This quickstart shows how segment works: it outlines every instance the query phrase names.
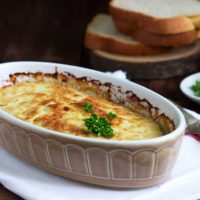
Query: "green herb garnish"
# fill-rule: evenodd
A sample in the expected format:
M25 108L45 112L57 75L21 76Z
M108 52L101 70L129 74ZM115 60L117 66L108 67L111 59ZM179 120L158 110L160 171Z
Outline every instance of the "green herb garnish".
M97 136L108 137L112 137L113 135L113 129L111 128L111 124L108 122L106 118L103 118L99 117L95 114L91 114L90 118L87 118L83 119L85 123L85 125L91 133L93 133L97 135Z
M93 113L93 107L90 103L86 103L84 106L84 110L88 112Z
M191 88L194 92L196 97L197 96L200 97L200 80L196 80L195 84L191 86Z
M113 119L117 117L118 116L114 113L110 112L109 114L108 112L108 117L109 119Z

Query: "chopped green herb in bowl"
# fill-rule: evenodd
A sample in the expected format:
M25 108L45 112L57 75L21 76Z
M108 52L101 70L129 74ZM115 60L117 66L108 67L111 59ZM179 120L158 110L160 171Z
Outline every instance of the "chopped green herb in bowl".
M200 97L200 80L196 80L195 84L191 86L191 88L193 91L195 95L195 96Z

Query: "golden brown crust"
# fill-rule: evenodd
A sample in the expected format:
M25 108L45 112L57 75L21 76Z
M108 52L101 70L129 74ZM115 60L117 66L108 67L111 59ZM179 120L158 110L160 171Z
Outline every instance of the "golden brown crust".
M196 25L191 18L183 16L181 16L170 18L160 19L162 18L157 18L145 15L144 14L126 10L119 8L113 5L112 0L109 6L110 12L113 18L113 20L116 24L116 21L121 20L119 21L125 22L122 28L123 30L126 25L128 30L130 26L134 28L139 28L153 33L164 34L177 34L179 33L191 31L196 29L195 25ZM120 31L120 27L118 26L118 27Z
M197 34L197 38L200 39L200 31L198 31Z
M200 29L200 16L195 16L190 18L192 19L192 20L195 25L196 29Z
M137 27L133 25L131 26L127 26L126 22L125 24L123 20L116 19L112 21L114 22L116 29L117 27L118 31L124 34L128 35L132 33L133 31L137 29Z
M166 118L170 125L165 125L172 128L168 129L168 134L174 130L175 130L175 125L173 121L168 116L164 115L160 112L159 108L153 106L148 100L144 99L140 99L133 91L129 90L124 90L118 85L114 85L108 81L103 83L100 81L87 76L77 77L73 74L68 72L58 73L56 65L55 67L55 73L47 73L37 72L33 73L29 72L21 72L10 74L8 79L6 80L7 84L3 88L9 87L9 85L15 85L19 83L23 80L29 80L34 83L51 83L56 85L74 89L92 96L94 97L101 98L101 103L105 104L103 100L108 100L112 105L117 104L122 106L126 105L125 107L130 110L136 112L140 115L152 118L158 123L161 129L165 129L165 127L161 127L158 119L161 114ZM69 102L69 98L64 97L64 93L62 90L61 94L61 98L65 98L65 103ZM76 93L71 100L78 100L81 96ZM60 106L63 111L69 111L70 107L65 105L64 107ZM57 91L53 93L53 98L55 98L55 94L57 94ZM0 107L5 106L4 104L0 103ZM37 98L34 98L34 103L36 103ZM31 88L31 94L33 94L33 90ZM3 98L0 98L0 101L3 101ZM16 89L15 92L11 92L12 94L16 93ZM49 101L50 98L48 96L47 100ZM4 90L0 89L0 93ZM2 97L6 98L6 94ZM53 89L50 86L49 89ZM24 100L21 97L20 100ZM19 107L14 106L18 109ZM27 108L25 105L25 110ZM22 103L21 106L24 106ZM113 98L115 99L113 102ZM56 106L50 105L54 107ZM66 93L69 94L69 92ZM6 99L7 104L8 103Z
M138 55L156 55L168 52L170 49L171 48L154 47L147 45L145 45L139 42L132 44L134 43L128 42L124 42L111 37L106 37L87 31L85 37L85 46L90 49L97 50L102 50L107 52L119 54L124 55L133 55L131 56Z
M18 118L22 120L47 129L57 131L64 133L70 133L76 135L88 137L96 137L96 135L90 132L85 125L84 120L91 117L91 113L84 109L84 104L89 103L92 105L93 111L98 117L104 118L110 125L113 130L114 135L113 135L112 139L119 140L132 140L153 138L162 136L165 131L162 132L159 126L152 117L140 115L136 112L113 102L97 97L91 96L83 92L70 88L59 85L55 83L44 83L40 82L36 83L27 82L23 82L13 85L11 85L5 88L0 89L0 96L2 97L0 101L1 104L0 108ZM111 120L108 116L110 112L114 113L118 116Z
M183 33L178 34L164 35L152 33L142 30L138 30L140 29L133 31L132 36L136 39L144 43L144 44L151 45L168 47L172 47L188 45L194 43L197 39L197 31L191 31Z

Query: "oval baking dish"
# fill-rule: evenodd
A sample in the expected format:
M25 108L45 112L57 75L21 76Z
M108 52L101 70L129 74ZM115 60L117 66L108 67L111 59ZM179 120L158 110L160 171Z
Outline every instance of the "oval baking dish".
M14 77L18 77L19 81L31 81L34 74L41 76L46 75L54 79L62 77L61 81L65 81L66 77L73 79L73 84L76 84L74 80L82 81L93 87L95 86L97 91L104 94L109 91L109 95L112 100L118 103L123 101L124 105L129 107L134 106L135 109L142 114L149 114L160 119L160 126L166 127L175 126L173 131L160 137L151 139L137 140L118 140L95 138L90 138L61 133L36 126L18 119L0 109L0 145L18 157L33 165L58 175L75 180L102 186L117 188L133 188L153 186L162 182L167 179L174 165L185 130L186 125L185 120L180 110L165 98L148 89L127 80L121 80L97 71L62 64L38 62L12 62L0 65L0 87L11 84L10 80Z

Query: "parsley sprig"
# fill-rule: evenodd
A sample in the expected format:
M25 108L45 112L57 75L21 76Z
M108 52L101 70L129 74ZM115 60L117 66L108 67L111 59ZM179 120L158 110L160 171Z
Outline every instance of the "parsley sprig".
M194 92L195 96L196 96L200 97L200 80L196 80L195 84L191 86L191 88Z
M84 110L88 112L93 113L93 108L91 104L90 103L86 103L84 106Z
M109 119L113 119L117 117L118 116L114 113L110 112L109 114L108 112L108 117Z
M113 135L113 130L110 125L112 125L106 120L108 119L99 117L95 114L91 114L90 118L88 118L84 119L85 125L91 133L93 133L97 135L97 136L108 137L112 137Z
M89 132L93 133L98 136L107 137L112 137L113 135L113 129L111 127L111 123L109 123L107 119L98 116L94 113L93 112L93 107L90 103L86 103L84 106L84 110L91 113L91 116L88 118L83 119L84 123L85 121L85 126L86 126ZM114 113L110 112L107 116L109 117L107 118L111 120L113 119L117 117L118 116Z

